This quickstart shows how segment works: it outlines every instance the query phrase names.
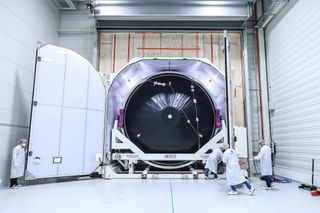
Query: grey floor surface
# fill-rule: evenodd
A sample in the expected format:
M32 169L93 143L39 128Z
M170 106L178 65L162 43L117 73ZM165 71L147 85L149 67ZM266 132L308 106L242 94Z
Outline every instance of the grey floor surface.
M96 180L88 180L25 186L17 190L5 189L0 189L0 213L7 213L94 213L98 212L105 213L111 213L115 212L126 213L184 213L199 212L203 213L214 212L218 212L233 213L231 212L257 213L284 212L295 213L307 211L310 212L320 212L320 197L312 197L308 191L298 189L298 184L294 183L288 184L276 184L274 189L270 191L266 191L261 189L264 183L256 179L251 180L256 188L254 196L248 196L246 187L242 187L238 189L239 195L233 196L226 195L228 188L226 180L196 180L170 179L152 180L130 179L122 179L106 180L98 179Z

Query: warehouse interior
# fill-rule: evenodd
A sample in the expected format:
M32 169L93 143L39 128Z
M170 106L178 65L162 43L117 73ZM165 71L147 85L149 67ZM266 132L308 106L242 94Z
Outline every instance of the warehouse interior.
M125 212L172 212L237 211L241 212L300 211L317 211L320 203L320 162L320 33L320 2L316 0L146 0L31 0L9 1L1 0L0 9L0 65L0 206L4 213L27 212L96 212L100 211ZM254 196L248 196L246 187L239 186L237 196L228 196L229 186L226 166L222 165L218 171L218 179L205 177L204 170L211 151L216 145L228 144L237 154L242 173L255 188ZM254 158L260 151L259 143L262 139L272 150L272 176L275 182L272 190L263 190L265 182L260 179L262 167ZM22 138L28 139L25 155L23 174L18 180L22 186L17 189L9 188L14 157L13 150Z

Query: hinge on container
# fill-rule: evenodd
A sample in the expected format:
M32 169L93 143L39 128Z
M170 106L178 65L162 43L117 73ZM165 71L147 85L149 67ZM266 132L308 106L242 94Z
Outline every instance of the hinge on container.
M41 62L41 57L39 55L37 58L37 61Z
M33 101L33 106L37 106L37 101Z

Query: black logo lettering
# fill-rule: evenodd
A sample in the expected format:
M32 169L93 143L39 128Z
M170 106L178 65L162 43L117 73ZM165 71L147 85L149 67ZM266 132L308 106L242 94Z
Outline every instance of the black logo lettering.
M168 159L175 159L177 157L176 154L167 154L163 156L165 157L163 158Z

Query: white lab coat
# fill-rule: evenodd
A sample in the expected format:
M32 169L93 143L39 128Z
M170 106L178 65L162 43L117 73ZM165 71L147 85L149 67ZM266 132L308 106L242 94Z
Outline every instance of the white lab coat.
M24 174L25 166L25 162L26 152L24 148L20 145L16 145L18 146L14 147L12 154L11 172L10 178L18 178L23 176Z
M268 175L272 175L272 167L271 152L271 148L269 146L265 145L261 148L261 149L259 153L254 159L256 160L260 160L261 170L261 175L264 176Z
M222 160L225 164L226 162L226 174L227 180L229 185L237 185L242 183L246 181L246 179L243 174L240 168L239 161L236 152L231 147L224 152Z
M217 174L217 168L218 164L221 160L223 155L222 151L218 148L215 148L209 156L209 158L208 158L206 163L205 168L207 168L212 172L216 174Z

